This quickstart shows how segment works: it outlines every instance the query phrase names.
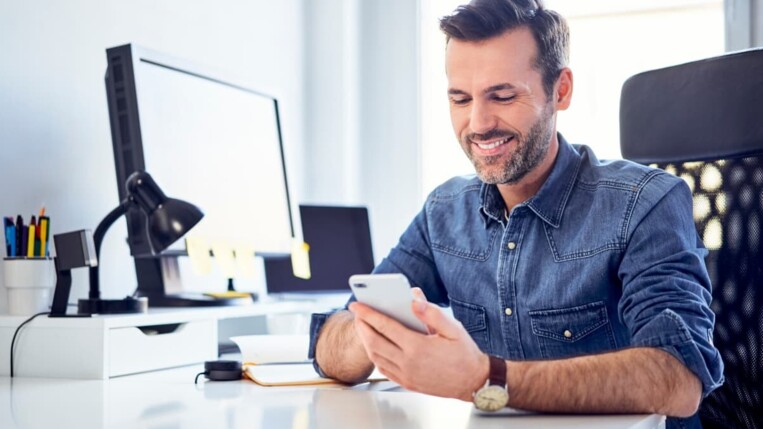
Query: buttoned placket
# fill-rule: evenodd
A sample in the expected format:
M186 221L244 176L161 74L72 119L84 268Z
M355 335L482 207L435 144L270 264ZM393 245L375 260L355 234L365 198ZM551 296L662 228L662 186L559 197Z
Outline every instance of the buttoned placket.
M526 210L524 207L518 206L508 215L504 212L500 223L503 228L503 232L500 244L499 262L497 276L498 283L499 307L492 311L499 311L498 318L500 322L501 332L508 357L512 359L524 359L524 352L522 348L516 304L517 303L516 272L520 250L521 233L525 218L524 214Z

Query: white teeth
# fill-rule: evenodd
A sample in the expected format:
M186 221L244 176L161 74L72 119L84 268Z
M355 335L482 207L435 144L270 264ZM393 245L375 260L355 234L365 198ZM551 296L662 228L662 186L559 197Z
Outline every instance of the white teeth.
M489 144L484 144L476 143L480 148L484 150L488 150L493 149L503 144L504 144L510 140L510 138L506 138Z

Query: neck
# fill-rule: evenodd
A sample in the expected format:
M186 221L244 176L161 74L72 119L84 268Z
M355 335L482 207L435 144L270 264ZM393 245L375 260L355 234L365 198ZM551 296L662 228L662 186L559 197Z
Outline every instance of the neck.
M520 182L512 184L498 184L497 187L509 212L517 205L529 199L534 196L545 182L550 174L556 159L559 148L559 142L556 132L553 132L552 139L547 154L538 166L527 174Z

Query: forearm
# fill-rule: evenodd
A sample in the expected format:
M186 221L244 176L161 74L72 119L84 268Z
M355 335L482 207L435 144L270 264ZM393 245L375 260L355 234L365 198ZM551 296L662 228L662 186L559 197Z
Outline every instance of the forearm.
M316 343L315 358L323 372L330 377L346 383L355 383L363 381L370 375L374 367L369 359L363 346L355 331L353 324L354 317L349 311L339 311L331 316L323 327Z
M670 354L656 348L635 348L603 354L577 357L568 359L544 361L508 362L508 385L511 399L509 405L513 407L539 411L585 413L656 413L680 417L692 416L696 411L701 397L701 385L699 379Z

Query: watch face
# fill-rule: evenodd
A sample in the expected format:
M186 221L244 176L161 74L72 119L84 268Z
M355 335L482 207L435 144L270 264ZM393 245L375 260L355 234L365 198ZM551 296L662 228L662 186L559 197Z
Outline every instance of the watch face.
M495 385L490 385L482 388L475 393L474 400L475 406L479 409L485 411L496 411L502 409L507 405L509 398L509 394L505 388Z

